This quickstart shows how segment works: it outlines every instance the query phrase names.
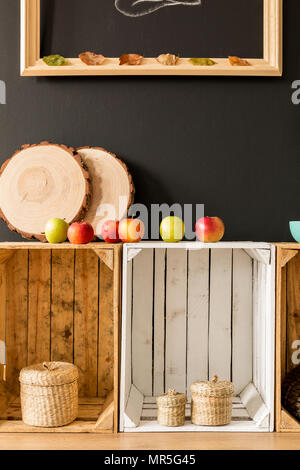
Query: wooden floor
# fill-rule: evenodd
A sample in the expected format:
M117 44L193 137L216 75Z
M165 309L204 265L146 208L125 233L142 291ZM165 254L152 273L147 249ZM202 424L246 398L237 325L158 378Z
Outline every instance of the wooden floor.
M201 433L201 435L194 433L161 433L149 434L145 433L135 434L131 433L114 435L108 434L61 434L57 435L53 434L6 434L0 433L0 450L115 450L300 450L300 434L288 434L267 433L263 434L247 433L240 434L228 433Z

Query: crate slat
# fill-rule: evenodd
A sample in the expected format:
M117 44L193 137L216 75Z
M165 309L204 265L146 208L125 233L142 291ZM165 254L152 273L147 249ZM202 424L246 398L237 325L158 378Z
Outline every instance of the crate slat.
M222 380L231 380L231 314L231 309L232 269L232 249L211 250L210 292L210 312L209 335L209 379L211 380L215 374Z
M100 262L99 271L99 334L98 379L98 396L105 397L110 393L113 388L114 380L114 358L113 354L114 348L114 320L113 297L113 273L104 262ZM94 362L97 356L98 355L94 355Z
M288 373L295 365L292 361L293 346L294 341L300 340L300 270L300 257L298 253L287 265L287 303L288 307L287 312L287 328L286 337L287 359L286 372Z
M52 272L51 325L51 361L64 361L72 363L74 356L74 350L73 346L74 340L74 333L73 329L74 317L74 307L73 303L74 299L74 251L68 251L52 250Z
M132 331L134 331L134 335L132 339L132 379L137 389L145 395L152 395L152 336L153 330L152 326L153 314L153 250L143 250L133 261L133 304Z
M6 313L7 317L6 326L7 370L7 381L12 389L15 393L19 393L19 381L18 379L20 370L27 365L28 337L28 325L27 321L28 309L28 250L23 251L18 251L13 258L8 261L7 266L7 308Z
M98 265L99 261L97 256L92 250L75 252L74 307L74 362L78 368L79 372L79 395L89 397L97 396L97 371L98 335Z
M154 265L154 322L154 349L153 392L155 396L164 393L165 375L165 311L164 313L165 307L165 263L166 249L155 250Z
M234 384L235 393L238 394L245 388L252 379L252 343L253 339L252 328L252 311L253 307L252 302L252 276L253 264L252 259L242 250L233 249L233 282L232 291L233 295L232 304L232 380Z
M171 250L167 249L167 268L166 291L166 349L165 382L166 391L170 388L174 388L179 392L186 392L186 318L187 296L187 253L183 250Z
M35 364L41 362L50 360L50 310L51 288L51 251L37 250L29 251L28 282L28 364Z
M188 261L188 321L187 344L187 391L189 397L190 395L190 386L195 381L208 379L208 343L209 299L209 265L210 255L209 250L205 249L197 251L190 251Z

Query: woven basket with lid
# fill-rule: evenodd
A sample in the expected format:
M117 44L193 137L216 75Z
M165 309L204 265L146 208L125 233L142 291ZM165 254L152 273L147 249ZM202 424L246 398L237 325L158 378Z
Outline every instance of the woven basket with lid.
M187 400L186 394L178 393L173 389L169 389L168 393L161 395L157 397L158 413L158 424L165 426L183 426L185 422L185 408Z
M232 415L232 398L234 391L233 383L226 381L218 381L218 377L214 375L214 378L210 381L196 382L191 385L192 402L191 409L191 419L193 424L205 426L212 426L225 425L230 423Z
M45 427L57 427L67 425L76 419L78 414L78 370L75 365L63 362L43 362L45 363L30 366L22 369L20 373L22 418L24 423L32 426Z

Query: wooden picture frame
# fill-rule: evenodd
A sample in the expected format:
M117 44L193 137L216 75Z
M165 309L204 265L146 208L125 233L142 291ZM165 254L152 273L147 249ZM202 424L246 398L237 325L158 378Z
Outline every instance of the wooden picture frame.
M125 65L119 66L119 58L108 58L102 66L87 66L78 58L68 58L69 66L47 66L40 57L40 0L21 0L21 76L96 76L119 75L154 75L235 76L282 76L282 20L283 0L264 0L264 30L263 59L248 59L250 66L231 66L227 58L213 58L216 64L212 66L197 66L190 64L187 58L180 58L176 66L167 66L159 64L155 58L145 58L141 65L135 66Z

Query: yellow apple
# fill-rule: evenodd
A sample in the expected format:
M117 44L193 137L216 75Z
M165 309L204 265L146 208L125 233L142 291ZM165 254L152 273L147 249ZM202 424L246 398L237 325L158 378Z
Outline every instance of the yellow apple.
M162 239L166 242L177 242L181 241L184 236L185 231L185 227L184 223L181 218L180 218L176 216L168 216L170 217L165 217L162 221L160 227L160 232Z

